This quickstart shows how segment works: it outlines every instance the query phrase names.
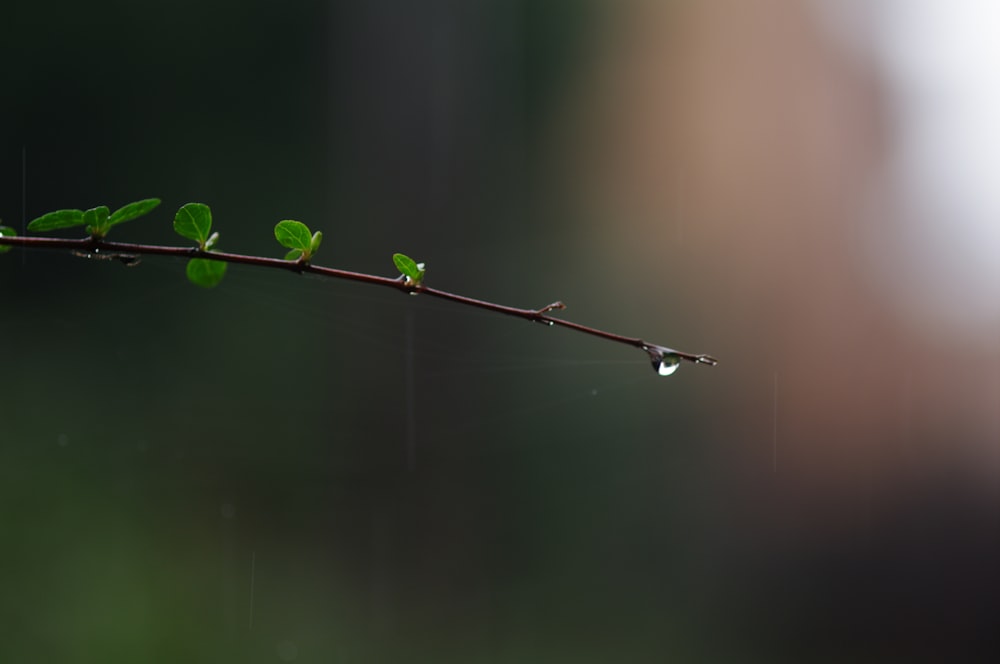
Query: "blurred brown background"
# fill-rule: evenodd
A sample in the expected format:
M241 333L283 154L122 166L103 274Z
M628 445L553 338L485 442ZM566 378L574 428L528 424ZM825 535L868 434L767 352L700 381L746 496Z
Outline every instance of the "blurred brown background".
M221 287L207 293L184 283L183 263L148 258L135 270L58 254L14 251L2 256L0 475L1 657L13 661L292 661L563 662L988 661L1000 585L995 562L1000 551L1000 290L998 198L1000 11L984 0L948 3L797 0L375 2L96 4L9 7L0 63L4 97L0 152L0 218L14 228L49 210L163 197L152 218L114 229L118 239L170 243L172 210L193 199L211 205L223 250L279 256L270 229L279 218L300 219L326 235L318 263L390 275L394 250L428 262L430 284L526 308L562 299L572 320L721 358L715 369L686 365L669 380L653 375L643 354L583 336L360 286L232 267Z

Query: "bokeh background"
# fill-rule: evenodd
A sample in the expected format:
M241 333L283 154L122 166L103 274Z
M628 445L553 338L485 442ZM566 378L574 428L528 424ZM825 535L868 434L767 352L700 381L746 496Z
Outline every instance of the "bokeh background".
M3 8L0 217L14 228L49 210L161 197L165 204L149 218L114 229L116 239L173 244L172 211L190 200L211 205L223 250L281 256L270 230L280 218L300 219L326 235L318 263L391 276L395 250L428 262L431 285L507 304L534 308L561 298L573 320L721 359L718 368L686 366L666 380L634 348L370 287L233 266L219 288L205 292L185 283L182 262L148 257L135 269L56 253L14 250L0 259L0 660L59 662L838 662L989 661L1000 597L1000 186L1000 11L992 0L799 0L222 2L14 4Z

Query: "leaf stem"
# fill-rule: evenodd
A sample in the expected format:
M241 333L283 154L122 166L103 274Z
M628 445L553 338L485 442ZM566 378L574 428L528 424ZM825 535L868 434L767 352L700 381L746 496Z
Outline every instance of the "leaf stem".
M0 245L50 250L64 249L81 254L99 255L103 253L120 259L124 256L157 255L204 259L305 273L317 274L331 278L343 279L392 288L406 293L427 295L465 305L552 326L559 326L582 333L649 351L674 354L682 359L693 363L714 366L718 361L709 355L688 353L647 342L640 338L620 335L548 315L552 311L566 308L560 301L538 309L524 309L494 303L434 288L395 277L386 277L314 265L308 262L213 251L205 251L197 247L180 247L118 242L87 237L80 239L26 236L0 237Z

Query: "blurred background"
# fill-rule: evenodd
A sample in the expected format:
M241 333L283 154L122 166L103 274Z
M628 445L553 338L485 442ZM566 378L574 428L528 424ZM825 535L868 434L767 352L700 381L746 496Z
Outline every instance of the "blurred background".
M14 250L0 259L0 348L0 660L61 662L808 662L987 661L1000 595L1000 189L1000 7L990 0L673 0L530 0L204 3L180 0L169 3L19 3L5 8L0 64L0 219L18 229L43 212L160 197L165 203L148 218L115 229L114 239L173 244L172 212L190 200L211 205L223 250L280 257L271 229L279 219L299 219L326 235L317 263L390 276L396 250L427 262L433 286L524 308L564 300L571 320L721 359L716 369L684 365L671 379L655 376L642 352L573 333L369 287L235 266L212 292L186 284L183 262L148 257L135 269L58 253Z

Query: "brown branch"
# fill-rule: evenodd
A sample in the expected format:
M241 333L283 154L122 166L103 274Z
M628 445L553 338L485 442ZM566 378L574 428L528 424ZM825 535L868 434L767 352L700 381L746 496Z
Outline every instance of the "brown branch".
M426 295L551 326L560 326L593 336L638 348L648 353L656 370L666 357L673 356L693 363L714 366L718 360L708 355L687 353L649 342L637 337L629 337L605 331L548 315L552 311L565 309L565 305L558 301L538 309L523 309L489 302L410 282L402 278L385 277L314 265L307 262L212 251L204 251L196 247L163 246L118 242L91 238L76 239L24 236L0 236L0 245L52 250L66 249L82 257L118 260L127 265L135 265L140 255L159 255L189 258L200 258L232 263L279 269L299 273L309 273L392 288L406 293Z

